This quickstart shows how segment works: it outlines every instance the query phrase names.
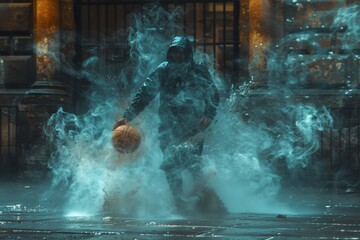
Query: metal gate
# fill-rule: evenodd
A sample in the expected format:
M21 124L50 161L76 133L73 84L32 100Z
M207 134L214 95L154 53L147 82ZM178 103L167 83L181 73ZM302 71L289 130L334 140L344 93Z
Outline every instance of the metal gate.
M128 16L137 11L140 18L148 14L146 7L156 2L154 6L160 7L171 14L180 9L179 13L176 17L176 26L171 31L176 34L186 35L193 41L196 49L207 54L212 57L214 68L219 75L227 79L228 83L238 82L238 64L237 64L239 56L239 22L240 0L224 1L186 0L182 1L166 0L168 1L130 0L77 0L75 8L75 15L77 27L78 39L78 49L77 47L78 59L80 62L95 53L108 60L109 64L115 61L125 61L128 56L128 50L126 47L126 40L127 30L132 23L132 19ZM149 28L160 30L161 26L155 21ZM164 34L168 34L169 29L162 29ZM113 33L120 33L115 38Z
M0 170L5 170L9 168L16 168L17 142L17 123L18 111L17 107L11 106L0 106L0 145L1 149L0 156Z

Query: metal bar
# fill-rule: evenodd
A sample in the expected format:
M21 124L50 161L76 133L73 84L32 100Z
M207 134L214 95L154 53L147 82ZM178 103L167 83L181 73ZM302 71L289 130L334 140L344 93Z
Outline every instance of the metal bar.
M117 6L115 3L113 6L113 10L114 18L113 22L114 26L113 24L114 31L118 31L118 18L117 14L118 16L117 12L118 12ZM126 16L126 13L124 13L124 16Z
M7 148L7 160L9 161L11 145L11 126L10 128L11 122L11 114L10 107L7 107L7 115L8 113L7 120L7 130L8 136L7 143L8 141Z
M140 1L141 7L140 11L142 26L144 22L144 7L143 9L144 4L144 0L142 0Z
M206 18L205 20L206 12L206 3L203 3L203 48L205 53L206 51L206 47L205 43L207 42L206 39Z
M184 34L186 37L187 33L187 16L186 18L187 14L187 6L185 2L184 4L184 17L183 15L184 21L183 19L184 23Z
M178 28L177 27L173 28L175 29L175 35L179 35ZM176 1L173 1L174 7L175 10L176 8Z
M108 9L109 5L106 5L105 8L105 35L107 39L109 36L109 13Z
M324 135L322 130L320 133L320 158L321 162L323 162L324 156Z
M14 107L9 107L9 154L11 158L12 161L16 160L14 158L16 155L16 108ZM14 163L15 162L10 163L13 165Z
M5 129L6 127L5 134L6 132L5 138L6 144L4 149L5 163L7 166L8 162L9 155L10 137L10 130L9 125L10 121L9 120L10 118L9 107L5 107L5 118L6 116L5 123Z
M214 69L216 69L216 44L214 43L218 42L216 40L216 5L214 0L213 3L213 52L214 64L213 62L214 66Z
M233 66L234 64L233 72L234 70L233 75L232 84L237 84L239 81L239 69L237 61L239 57L239 24L240 4L240 0L234 0L233 2L234 6L233 21L234 21L233 30L233 53L234 51L233 60Z
M110 5L106 5L105 8L105 35L104 33L105 37L106 49L108 49L109 42L111 42L108 40L112 38L110 38L109 23L109 15L108 6ZM105 51L105 59L109 59L109 56L108 58L109 51Z
M193 33L194 37L193 35L194 39L194 44L196 44L196 16L197 18L196 9L196 2L193 2L194 14L193 19L194 31Z
M2 108L4 107L0 107L0 166L3 165L4 158L3 157L3 132L2 127L3 119Z
M352 158L351 153L351 135L352 131L351 126L351 121L352 111L349 107L347 110L348 110L348 139L347 154L344 156L347 156L347 164L350 164L347 166L351 166L351 162Z
M2 160L1 165L6 165L6 161L8 160L9 143L9 114L8 107L2 107L0 108L1 112L1 126L0 124L1 132L1 136L0 136L2 140L1 143L1 151L0 156L1 154Z
M130 5L126 4L125 7L124 12L125 10L126 15L125 13L124 20L124 26L123 24L124 29L126 29L128 25L128 21L127 16L129 12L128 11L128 6Z
M339 120L340 124L339 131L339 155L338 159L341 165L342 161L342 148L341 150L342 146L341 141L342 137L341 139L342 127L342 118L341 114L342 114L341 108L339 108Z
M359 108L355 108L357 109L357 155L356 164L358 170L360 168L359 164L360 154L360 110Z
M82 16L81 18L82 5L77 1L76 0L74 7L74 18L76 19L75 24L75 33L76 31L75 40L75 60L76 69L80 64L82 56L81 45L81 36L83 32L82 31Z
M333 169L333 150L332 152L333 144L333 128L330 128L329 139L330 137L329 142L329 150L330 158L329 156L330 165L330 169ZM330 109L333 111L334 113L334 109Z
M19 135L19 119L18 108L14 108L16 109L15 124L15 152L16 156L15 156L17 160L18 154L16 153L21 150L19 146L20 146Z
M225 43L226 41L226 4L224 1L223 6L223 41L221 42ZM226 44L223 44L223 72L222 70L223 75L223 79L225 79L226 60Z
M97 44L99 47L100 43L100 11L99 0L97 0L96 15L97 13L96 20L97 25L96 28L97 26L96 30L97 28L96 35Z
M91 16L90 12L91 14L90 9L90 4L87 5L89 5L87 9L88 11L88 19L87 23L88 27L88 36L87 34L88 39L90 39L91 33L89 25L91 21L91 19L90 14ZM90 0L88 0L88 3L90 3Z
M60 28L59 34L59 38L60 46L62 46L63 42L63 31L60 30L63 29L63 21L62 17L60 17L59 24L59 30ZM62 0L58 0L59 2L60 16L62 16ZM63 58L60 58L60 74L62 71L62 66L64 66L63 63Z

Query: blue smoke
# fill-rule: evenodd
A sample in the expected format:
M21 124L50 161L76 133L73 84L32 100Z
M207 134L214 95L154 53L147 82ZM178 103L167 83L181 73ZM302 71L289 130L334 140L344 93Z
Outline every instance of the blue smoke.
M163 172L159 168L163 157L158 145L157 136L157 127L159 120L156 113L158 104L157 99L131 123L141 131L142 143L139 150L129 155L123 155L114 151L110 141L112 125L116 119L120 118L134 93L150 72L163 60L171 37L183 29L175 23L177 16L182 13L182 8L169 12L156 5L147 5L144 17L135 12L131 18L133 23L127 31L129 35L127 42L130 48L129 59L122 68L110 68L101 57L95 56L85 60L78 76L86 76L92 84L91 92L87 93L91 108L88 112L80 116L65 112L61 109L50 118L46 130L49 140L56 146L49 165L52 170L54 186L63 186L67 194L66 210L79 210L93 214L102 211L134 216L167 216L175 211ZM229 96L223 96L216 118L206 133L206 143L203 157L205 164L204 172L209 176L206 183L215 188L230 212L272 212L285 211L276 201L276 196L281 187L282 172L276 167L283 164L285 169L291 176L293 169L306 168L319 148L319 134L330 129L334 123L328 109L299 101L291 87L303 84L307 81L308 73L300 70L310 66L315 59L306 59L298 55L285 54L281 51L293 43L304 43L320 52L325 52L316 40L318 36L314 33L307 33L282 39L274 50L268 52L267 69L270 78L268 84L269 89L263 91L251 89L251 83L245 83L232 91ZM359 33L355 12L358 6L352 6L340 11L334 22L338 24L348 21L349 35L342 35L348 44L344 47L351 47L353 36ZM215 74L214 64L208 64L219 89L223 90L222 79ZM206 63L212 63L213 58L197 50L194 55ZM185 173L187 189L191 189L191 182ZM342 17L346 13L351 17Z
M338 36L341 43L341 48L347 50L359 49L360 40L359 42L360 36L360 4L354 4L347 7L338 9L338 10L333 22L332 27L338 29L343 32Z

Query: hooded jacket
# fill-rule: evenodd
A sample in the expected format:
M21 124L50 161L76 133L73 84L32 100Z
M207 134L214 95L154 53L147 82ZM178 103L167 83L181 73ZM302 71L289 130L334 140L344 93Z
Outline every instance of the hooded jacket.
M190 131L197 128L201 117L206 116L211 119L215 118L216 111L219 101L219 95L210 74L204 65L194 62L192 46L189 40L185 37L175 37L172 42L167 52L167 60L159 65L149 76L136 94L131 103L124 113L124 117L130 121L136 116L159 94L160 99L160 103L158 112L160 120L159 133L171 136L177 138L181 138ZM173 63L171 53L172 48L178 48L184 53L184 61L180 63Z

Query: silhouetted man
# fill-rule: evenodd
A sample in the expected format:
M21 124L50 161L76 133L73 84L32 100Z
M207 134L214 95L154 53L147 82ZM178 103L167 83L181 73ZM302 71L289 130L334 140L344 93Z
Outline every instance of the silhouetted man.
M149 76L143 84L124 113L123 118L115 123L114 128L121 125L126 124L134 118L159 94L160 99L160 103L158 111L160 122L158 131L159 135L160 147L164 156L164 160L160 168L165 171L166 177L177 207L180 210L188 209L189 204L188 197L184 196L183 189L182 171L186 170L192 174L195 183L203 182L204 177L202 173L201 153L203 149L204 139L203 131L208 127L215 116L217 107L219 102L219 94L210 74L204 65L194 62L192 46L189 40L185 37L181 36L177 36L173 40L167 52L167 60L159 65ZM202 196L211 190L208 188L200 187L196 194L199 202L203 201ZM225 210L221 202L216 195L213 194L219 202L221 206L221 210Z

